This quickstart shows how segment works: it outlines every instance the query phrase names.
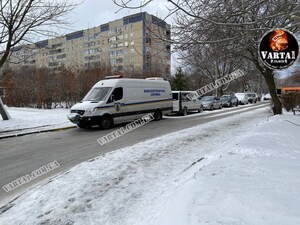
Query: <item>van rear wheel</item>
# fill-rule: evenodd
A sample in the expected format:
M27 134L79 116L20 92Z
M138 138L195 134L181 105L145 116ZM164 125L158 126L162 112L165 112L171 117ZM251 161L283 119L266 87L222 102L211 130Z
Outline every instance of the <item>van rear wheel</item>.
M186 107L182 110L182 116L186 116L188 111Z
M154 120L157 121L161 120L162 118L162 114L161 110L157 109L156 111L155 109L154 116Z
M100 125L99 123L100 128L104 129L108 129L112 127L113 125L113 119L109 116L104 116L100 121Z

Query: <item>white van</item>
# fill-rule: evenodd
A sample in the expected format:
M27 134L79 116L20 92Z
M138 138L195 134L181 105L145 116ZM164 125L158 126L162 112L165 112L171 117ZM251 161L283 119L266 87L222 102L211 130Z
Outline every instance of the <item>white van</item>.
M239 105L240 104L244 104L242 105L248 104L248 97L246 93L235 93L236 98L237 97Z
M115 124L134 120L150 113L152 114L155 120L160 120L163 115L172 113L172 94L170 84L162 78L153 78L139 79L121 78L121 76L111 76L106 79L98 82L92 88L83 99L82 101L76 104L71 108L71 112L68 116L68 119L79 127L84 128L94 125L98 125L104 129L108 129Z
M188 98L188 94L190 96L197 96L197 93L194 91L172 91L173 105L173 111L171 112L181 114L184 116L187 115L188 111L192 111L197 110L198 112L202 112L203 111L203 107L200 100L197 98Z

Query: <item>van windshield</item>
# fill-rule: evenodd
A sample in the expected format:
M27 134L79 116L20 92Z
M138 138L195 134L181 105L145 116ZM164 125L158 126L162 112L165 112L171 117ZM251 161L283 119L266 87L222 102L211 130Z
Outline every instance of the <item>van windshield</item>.
M84 98L83 101L102 101L106 100L106 98L109 92L111 91L112 87L101 87L97 88L94 88L90 91L88 93Z

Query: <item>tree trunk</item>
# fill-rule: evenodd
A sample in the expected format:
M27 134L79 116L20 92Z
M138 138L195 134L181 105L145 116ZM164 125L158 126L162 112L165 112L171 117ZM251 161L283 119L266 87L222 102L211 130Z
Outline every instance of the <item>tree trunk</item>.
M273 101L273 111L274 115L281 114L282 114L282 104L280 100L277 95L276 90L276 88L273 75L273 71L270 69L268 68L267 67L263 73L263 75L265 79L271 96Z
M10 118L10 117L8 113L5 109L3 103L1 99L1 96L0 98L0 113L4 121L5 120L9 120Z

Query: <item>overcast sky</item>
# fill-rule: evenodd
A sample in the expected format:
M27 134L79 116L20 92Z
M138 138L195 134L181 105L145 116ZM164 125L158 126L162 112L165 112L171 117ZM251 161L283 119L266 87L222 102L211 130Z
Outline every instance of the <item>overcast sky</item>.
M163 19L168 13L168 9L166 8L167 0L156 0L150 3L145 7L141 9L134 10L130 9L123 9L117 12L120 8L114 4L112 0L72 0L77 3L84 2L78 5L75 10L71 13L69 18L72 23L71 30L75 31L78 30L85 29L89 27L94 27L114 20L119 19L125 16L143 11L145 11L156 16ZM132 0L131 5L140 5L143 0ZM169 23L173 23L170 17L167 21Z

